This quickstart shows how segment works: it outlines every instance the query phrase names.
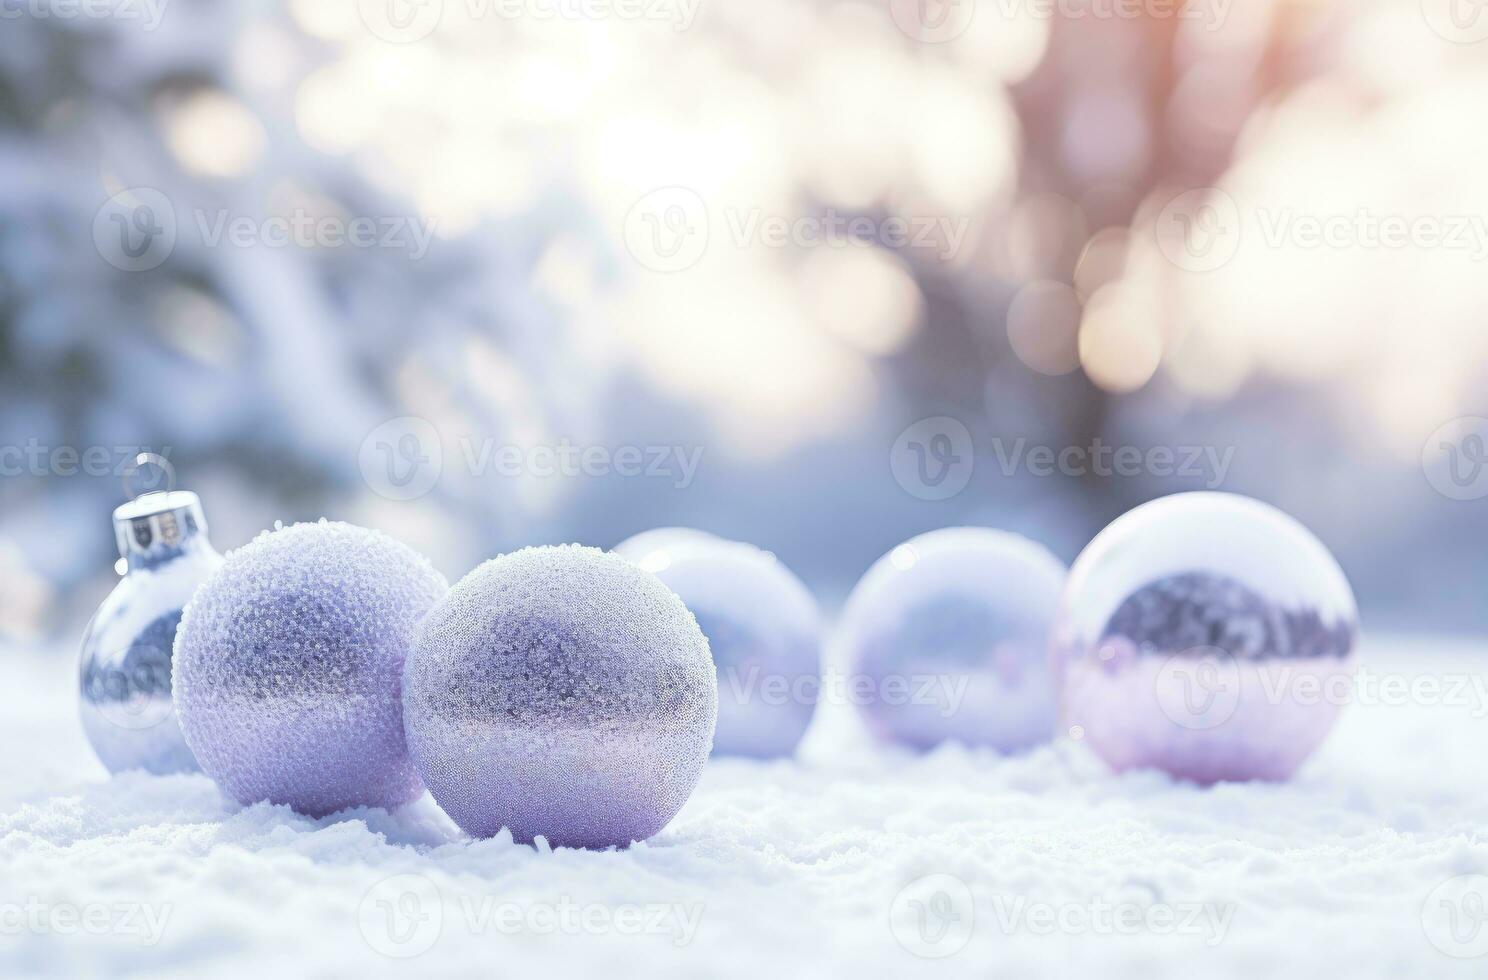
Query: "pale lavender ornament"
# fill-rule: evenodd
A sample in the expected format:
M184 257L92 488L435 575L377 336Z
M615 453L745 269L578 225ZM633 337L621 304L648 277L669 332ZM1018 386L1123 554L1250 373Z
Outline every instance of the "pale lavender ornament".
M689 527L668 526L643 531L626 538L611 549L613 553L639 564L645 564L648 557L687 543L721 540L710 533Z
M792 754L809 726L821 689L821 623L818 605L807 587L775 556L752 545L695 533L658 537L639 550L638 565L654 574L683 600L707 638L716 671L719 702L713 754L769 758Z
M347 524L321 521L269 531L227 557L225 564L202 586L184 612L175 647L175 704L186 739L202 768L232 797L245 804L267 800L318 817L353 806L395 807L416 798L423 789L405 744L400 693L403 663L421 618L447 591L446 580L414 551L386 535Z
M1130 511L1101 532L1075 561L1062 602L1053 661L1061 689L1062 726L1118 771L1149 766L1204 785L1227 780L1286 780L1321 743L1350 695L1358 621L1354 597L1344 574L1324 545L1297 521L1269 505L1230 493L1187 493L1161 498Z
M717 697L707 642L685 605L653 576L615 554L576 546L530 548L488 561L457 583L427 617L404 671L404 713L409 746L420 773L436 801L464 831L485 838L507 827L519 843L543 836L550 845L599 848L648 839L668 823L689 797L707 760L717 714Z
M961 527L932 531L897 546L871 567L850 594L841 618L840 638L849 673L847 690L878 738L925 751L947 740L1014 753L1050 741L1056 717L1054 690L1048 667L1048 646L1066 567L1046 548L1017 534L987 528Z

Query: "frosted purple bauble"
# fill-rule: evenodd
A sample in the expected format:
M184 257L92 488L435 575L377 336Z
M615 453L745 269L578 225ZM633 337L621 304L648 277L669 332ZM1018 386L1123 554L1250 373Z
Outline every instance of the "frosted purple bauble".
M435 800L462 829L475 836L492 836L506 826L519 843L543 836L550 845L599 848L647 839L667 824L690 796L706 763L718 711L714 675L706 640L683 602L652 575L613 553L576 546L530 548L486 562L455 585L427 617L404 671L404 714L410 752Z
M1230 493L1188 493L1161 498L1130 511L1100 533L1074 563L1062 602L1053 664L1061 686L1061 724L1118 771L1149 766L1204 785L1226 780L1286 780L1322 742L1351 693L1357 625L1356 603L1344 574L1324 545L1294 519L1266 504Z
M417 553L386 535L347 524L322 522L292 526L264 534L231 555L187 605L177 637L174 658L175 704L187 742L201 766L231 796L244 804L267 800L316 817L358 805L392 808L419 796L423 788L406 747L399 689L404 661L422 617L444 595L448 583Z
M655 575L684 601L708 640L718 683L718 718L712 754L766 758L792 755L810 723L821 688L821 625L818 605L807 587L772 554L754 546L695 533L654 540L641 553L636 564Z
M842 613L840 632L849 674L847 691L879 738L923 751L948 740L1010 752L1045 743L1052 737L1055 721L1055 697L1048 666L1048 646L1066 567L1046 548L1016 534L986 528L964 527L938 530L911 539L877 560L855 587Z

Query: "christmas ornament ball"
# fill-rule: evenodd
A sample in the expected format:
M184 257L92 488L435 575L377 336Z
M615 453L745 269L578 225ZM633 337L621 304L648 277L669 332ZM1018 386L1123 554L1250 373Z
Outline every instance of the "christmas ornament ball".
M811 722L821 685L821 622L817 602L805 585L774 555L749 544L708 536L679 539L648 551L639 563L681 598L708 639L718 683L718 719L712 754L767 758L791 755Z
M1321 743L1350 693L1358 619L1353 593L1337 561L1315 536L1290 516L1259 501L1228 493L1186 493L1156 499L1121 516L1093 539L1075 562L1061 604L1053 659L1061 691L1061 723L1117 771L1148 766L1200 784L1231 780L1286 780Z
M156 774L199 771L172 708L172 650L182 611L198 586L220 566L222 559L208 541L206 520L198 496L187 491L149 493L117 508L112 516L125 575L101 605L86 629L81 648L79 677L80 713L86 736L100 759L111 772L139 769Z
M347 524L322 521L285 527L264 534L228 556L222 567L203 584L185 610L175 647L175 704L186 739L203 769L230 795L244 804L267 800L316 817L358 805L391 808L410 801L423 791L404 738L400 688L402 666L421 618L447 591L446 580L412 549L381 533Z
M1050 740L1056 719L1054 690L1048 667L1048 646L1066 568L1048 549L1020 535L988 528L955 526L914 537L880 558L855 586L843 610L839 636L849 673L849 691L872 731L881 739L924 751L948 740L1014 753Z
M661 527L640 532L616 544L611 552L643 566L648 564L666 560L663 556L671 549L688 543L720 540L710 533L687 527Z
M575 545L529 548L488 561L463 578L428 615L404 669L404 716L411 753L435 800L460 827L474 836L489 837L506 827L519 843L543 836L550 845L599 848L647 839L668 823L691 794L708 756L717 712L717 696L707 642L683 603L653 576L613 553Z

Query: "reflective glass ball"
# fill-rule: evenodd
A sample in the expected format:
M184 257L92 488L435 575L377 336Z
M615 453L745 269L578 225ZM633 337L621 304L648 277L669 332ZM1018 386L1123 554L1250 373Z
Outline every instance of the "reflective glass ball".
M137 768L156 774L199 771L199 767L186 742L174 711L172 692L172 652L183 608L202 581L213 573L223 559L204 542L157 569L131 571L105 600L88 628L83 641L80 675L82 721L89 741L112 773Z
M540 835L552 846L604 848L644 840L664 827L688 799L707 761L717 712L715 683L706 640L681 600L650 574L618 556L591 547L532 547L488 561L457 583L427 617L406 664L403 687L405 727L412 756L434 799L467 834L487 838L507 827L516 841L530 844Z
M1100 532L1074 563L1061 604L1053 661L1061 692L1061 725L1118 771L1149 766L1204 785L1226 780L1287 779L1322 742L1351 691L1358 618L1353 593L1339 565L1321 542L1295 519L1260 501L1226 493L1185 493L1157 499L1130 511Z
M648 548L638 562L681 598L707 638L717 677L719 706L712 754L769 758L793 754L813 716L821 685L821 620L816 600L806 586L774 555L749 544L705 536L672 537L671 543Z
M1066 569L1045 547L1013 533L984 528L962 527L934 531L908 540L878 560L856 585L844 608L839 635L848 664L847 695L859 706L871 730L881 739L923 750L948 740L1012 753L1050 740L1055 724L1055 698L1048 667L1048 650L1053 620Z
M661 527L640 532L622 541L610 550L632 562L641 563L650 555L687 542L719 540L713 535L700 530L684 527Z

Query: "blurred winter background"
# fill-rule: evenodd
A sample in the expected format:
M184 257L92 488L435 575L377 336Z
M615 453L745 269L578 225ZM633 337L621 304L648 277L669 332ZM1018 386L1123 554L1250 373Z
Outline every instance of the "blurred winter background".
M453 579L487 556L524 544L575 540L605 546L652 525L691 525L772 548L832 605L879 554L915 533L948 524L991 524L1038 536L1067 560L1112 517L1151 496L1212 486L1260 496L1299 516L1335 550L1356 586L1367 625L1425 631L1488 630L1488 456L1476 416L1488 414L1488 127L1488 9L1468 0L288 0L0 0L0 640L71 642L115 577L110 510L124 498L119 470L141 447L168 454L182 486L202 493L218 547L234 548L274 521L329 516L385 528L423 550Z

